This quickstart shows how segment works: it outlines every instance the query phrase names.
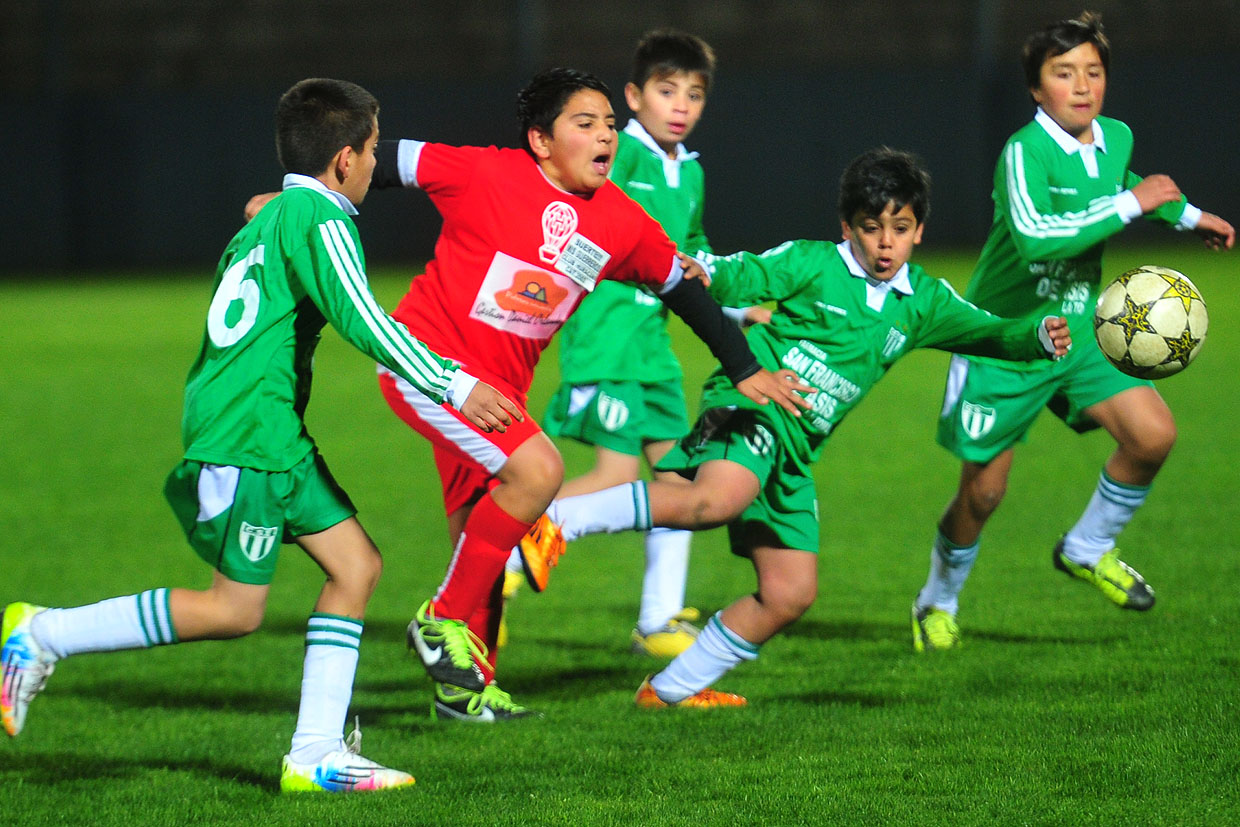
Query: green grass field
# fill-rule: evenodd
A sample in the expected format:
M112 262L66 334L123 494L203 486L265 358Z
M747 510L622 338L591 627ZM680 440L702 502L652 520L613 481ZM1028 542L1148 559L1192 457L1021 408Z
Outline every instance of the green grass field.
M750 698L748 710L638 712L630 701L637 684L657 665L627 653L642 568L639 536L591 538L574 544L544 595L523 591L510 607L511 645L503 652L502 685L546 718L493 727L435 724L428 719L429 685L403 645L404 625L441 578L449 551L430 449L381 404L369 362L328 331L318 359L310 428L385 555L387 566L369 614L353 708L365 731L365 754L418 776L414 789L370 797L280 797L277 770L294 726L305 623L322 575L295 547L285 547L263 630L243 640L75 658L60 665L17 740L0 743L0 822L7 825L760 824L1236 824L1240 819L1237 482L1240 341L1236 254L1207 256L1183 239L1177 246L1147 250L1115 245L1108 271L1148 262L1178 267L1193 277L1208 301L1214 326L1198 363L1159 386L1177 414L1181 438L1150 499L1122 538L1125 555L1156 586L1159 602L1148 614L1124 613L1050 566L1050 548L1083 508L1110 445L1102 434L1079 438L1045 416L1018 455L1007 501L992 521L960 611L966 645L957 652L919 657L911 649L907 609L925 574L934 525L955 484L958 464L932 441L947 356L917 352L894 370L832 440L817 471L824 535L819 600L801 621L719 685ZM70 606L162 585L204 587L211 575L187 547L161 495L163 478L178 458L183 379L199 343L211 274L173 278L0 283L0 598ZM689 586L690 603L712 612L753 587L752 569L727 553L722 530L696 537ZM691 395L709 366L705 349L678 329ZM941 254L920 257L929 270L963 284L970 260ZM540 413L557 375L551 350L532 393L532 409ZM402 293L407 273L375 275L376 292L389 308ZM588 451L564 445L570 474L588 467Z

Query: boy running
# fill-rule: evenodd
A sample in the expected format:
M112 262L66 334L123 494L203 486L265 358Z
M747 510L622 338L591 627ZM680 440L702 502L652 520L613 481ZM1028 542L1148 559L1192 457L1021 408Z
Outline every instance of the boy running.
M953 357L936 439L963 461L959 487L940 521L932 549L929 577L913 604L913 642L916 650L953 648L961 641L956 618L958 596L976 559L984 525L1003 499L1015 450L1044 406L1077 432L1104 427L1117 444L1080 519L1052 548L1053 566L1092 585L1119 607L1147 611L1154 603L1154 592L1137 572L1120 560L1114 541L1144 501L1177 436L1172 413L1150 382L1119 373L1100 353L1091 327L1102 272L1101 261L1106 240L1142 214L1182 229L1194 230L1212 248L1231 248L1236 233L1227 221L1188 204L1170 177L1156 174L1143 179L1128 169L1134 142L1126 124L1100 115L1106 89L1110 48L1098 16L1087 12L1077 19L1056 22L1026 39L1022 57L1027 89L1038 108L1033 120L1009 138L994 173L994 221L965 297L991 312L1033 319L1052 312L1068 317L1077 346L1067 358L1052 364L1014 365L971 356Z
M666 307L647 289L628 283L602 282L563 327L559 349L561 384L548 406L545 425L548 435L569 437L595 447L595 464L586 474L566 482L557 496L580 494L641 478L641 458L652 468L689 429L681 368L671 348ZM699 37L671 30L655 30L644 35L636 48L632 73L623 93L633 116L619 136L610 178L663 227L682 253L712 252L702 224L704 204L703 172L696 153L687 151L682 141L691 134L703 112L716 63L712 48ZM684 606L691 532L657 527L645 535L645 568L638 619L630 637L634 652L672 658L694 641L698 611ZM541 548L527 539L509 561L508 570L518 574L524 565L532 588L541 592L561 544L547 541L555 536L548 531ZM724 309L730 315L745 313L770 316L763 307L744 310ZM507 595L521 580L506 578Z
M276 114L277 151L286 173L281 193L233 238L219 262L202 347L188 377L183 421L184 459L169 476L165 492L195 551L217 570L211 587L203 591L160 588L66 610L13 602L4 609L1 633L3 672L0 709L7 734L19 735L30 704L60 660L74 655L243 636L259 628L282 542L296 542L328 575L308 623L300 710L289 753L284 757L280 785L283 791L355 792L412 785L414 778L358 755L359 731L346 742L343 737L367 603L380 576L381 556L357 520L354 505L332 477L302 419L310 389L312 357L323 325L329 321L346 340L431 397L459 407L461 416L480 426L503 429L520 415L512 403L432 351L381 310L370 291L353 216L367 191L375 164L378 102L365 89L340 80L306 79L281 97Z
M711 617L692 646L641 686L635 699L638 707L746 705L745 698L708 688L740 662L756 659L760 645L804 613L816 597L819 518L812 468L833 429L900 357L920 346L1025 360L1063 356L1070 344L1065 319L1052 317L1037 321L1002 319L977 308L908 260L922 235L929 206L929 176L912 155L881 147L855 158L842 175L838 207L844 242L791 241L759 255L744 253L707 258L713 271L712 292L724 303L778 302L770 324L754 328L749 338L761 364L790 369L814 388L810 408L800 419L758 407L726 386L719 371L708 380L695 429L658 464L658 470L676 471L683 480L633 483L554 502L548 512L568 539L594 533L665 526L695 530L727 525L733 552L752 560L759 588Z
M416 278L394 313L416 336L501 390L523 409L533 370L541 351L583 298L605 279L631 280L649 287L711 347L738 393L761 407L773 400L791 412L806 404L794 391L807 389L787 371L775 376L759 366L738 328L726 319L704 288L697 263L681 255L658 224L607 178L616 152L616 132L607 87L594 76L569 69L551 69L536 76L518 96L522 149L457 147L407 140L381 144L374 186L417 187L426 191L445 221L426 273ZM402 420L433 442L454 551L441 586L417 611L408 638L435 683L432 711L437 715L479 723L529 715L494 683L505 562L512 550L542 516L564 479L559 451L528 415L502 433L468 422L389 369L379 369L384 398Z

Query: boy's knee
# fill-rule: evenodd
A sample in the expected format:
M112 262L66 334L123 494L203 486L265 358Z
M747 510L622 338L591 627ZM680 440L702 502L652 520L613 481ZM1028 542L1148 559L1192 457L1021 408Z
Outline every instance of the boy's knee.
M1178 436L1178 432L1173 420L1169 418L1154 423L1148 427L1143 428L1130 439L1125 447L1142 463L1157 467L1163 463L1173 448Z
M1002 501L1006 493L1006 479L1000 480L980 480L975 480L961 491L959 499L962 505L969 510L972 517L984 519L988 517L995 511Z
M781 626L789 624L799 619L815 602L817 594L817 584L813 582L786 583L764 588L761 596L763 605L775 614Z

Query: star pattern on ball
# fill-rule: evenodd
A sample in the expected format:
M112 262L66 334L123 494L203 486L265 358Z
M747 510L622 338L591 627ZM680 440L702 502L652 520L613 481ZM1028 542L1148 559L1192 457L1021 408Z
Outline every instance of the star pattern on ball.
M1186 313L1190 311L1193 300L1201 301L1201 298L1187 281L1169 274L1159 273L1158 275L1169 284L1168 290L1160 298L1178 298L1182 303Z
M1164 363L1177 361L1186 367L1192 357L1192 352L1201 342L1200 338L1193 337L1191 331L1186 329L1177 338L1163 337L1170 352Z
M1148 317L1151 305L1147 303L1136 303L1130 296L1126 296L1124 309L1111 320L1122 328L1124 332L1125 340L1130 343L1135 333L1144 332L1157 334L1157 330L1150 324Z

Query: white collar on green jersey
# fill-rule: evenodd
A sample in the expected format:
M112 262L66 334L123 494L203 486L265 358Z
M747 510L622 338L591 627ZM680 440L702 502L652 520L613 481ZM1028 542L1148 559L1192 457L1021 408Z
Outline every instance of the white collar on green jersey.
M624 127L624 132L642 143L665 162L678 163L699 158L699 152L689 152L682 143L677 143L676 158L671 158L657 143L636 118L631 118Z
M894 291L907 295L913 295L914 291L909 276L909 269L907 261L890 280L879 280L868 274L854 256L849 241L843 241L836 245L841 258L852 276L863 279L866 284L867 306L876 311L881 311L887 292Z
M1039 106L1035 116L1035 121L1039 123L1052 139L1069 155L1082 151L1083 148L1091 146L1083 143L1068 133ZM1106 154L1107 151L1104 132L1096 119L1091 122L1093 142L1092 146Z
M282 189L286 190L298 187L311 189L320 193L335 203L348 215L357 215L358 211L355 205L345 196L341 193L331 190L318 179L305 175L293 173L287 173L283 179Z

